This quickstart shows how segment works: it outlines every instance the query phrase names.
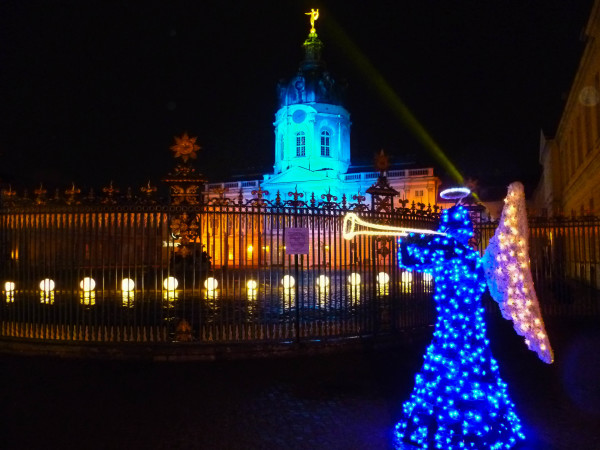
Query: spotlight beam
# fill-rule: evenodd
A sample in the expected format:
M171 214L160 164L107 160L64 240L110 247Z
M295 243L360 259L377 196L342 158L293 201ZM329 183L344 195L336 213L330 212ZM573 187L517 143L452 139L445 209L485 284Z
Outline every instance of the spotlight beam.
M403 122L408 129L413 135L438 162L456 182L462 185L464 184L464 178L453 163L449 159L441 148L396 93L389 84L342 28L332 17L328 17L328 20L323 23L331 29L333 36L338 42L349 54L351 59L362 74L376 89L382 99L398 119Z

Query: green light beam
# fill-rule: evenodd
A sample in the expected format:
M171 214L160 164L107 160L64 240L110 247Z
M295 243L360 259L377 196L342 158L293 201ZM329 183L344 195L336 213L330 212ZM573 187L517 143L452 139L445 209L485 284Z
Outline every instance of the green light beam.
M379 72L358 47L350 38L336 21L332 17L328 17L326 22L330 28L334 37L348 52L352 60L356 65L359 70L375 87L378 93L397 118L401 120L418 141L425 147L454 180L464 186L464 178L460 173L441 148L425 129Z

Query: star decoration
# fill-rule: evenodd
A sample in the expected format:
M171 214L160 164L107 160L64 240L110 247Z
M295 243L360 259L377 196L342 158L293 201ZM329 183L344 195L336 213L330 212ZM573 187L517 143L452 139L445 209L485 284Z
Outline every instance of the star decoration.
M385 154L383 148L375 157L374 163L376 170L377 170L383 173L384 172L389 169L390 165L389 157Z
M196 152L202 148L196 143L197 137L189 137L187 133L185 133L180 137L174 137L176 143L169 148L174 152L175 158L182 158L184 163L188 161L189 158L194 159L197 157Z

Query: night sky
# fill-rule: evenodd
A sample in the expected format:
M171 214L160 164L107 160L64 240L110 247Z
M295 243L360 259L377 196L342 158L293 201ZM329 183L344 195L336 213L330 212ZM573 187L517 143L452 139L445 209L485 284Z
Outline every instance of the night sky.
M347 106L352 116L352 163L371 165L374 153L383 147L394 163L437 164L409 130L395 118L372 84L357 68L350 53L334 32L334 23L340 26L377 69L465 177L476 179L480 187L502 186L519 179L531 190L539 178L538 152L540 128L552 137L584 47L581 37L593 0L521 0L259 1L26 1L3 0L0 4L0 183L19 187L68 187L73 182L82 187L103 187L111 181L121 188L159 181L174 166L170 147L174 136L187 132L202 146L197 165L213 182L239 175L271 173L273 161L273 125L277 81L293 76L304 54L301 45L308 33L310 7L321 9L316 31L325 44L324 58L335 80L348 82ZM436 171L444 180L448 178L441 167Z

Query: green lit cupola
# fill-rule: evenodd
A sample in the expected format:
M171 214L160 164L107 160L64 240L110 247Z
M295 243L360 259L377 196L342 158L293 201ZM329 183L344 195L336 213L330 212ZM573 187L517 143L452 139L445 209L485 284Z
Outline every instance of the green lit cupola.
M308 192L321 193L321 183L324 191L330 188L337 191L335 179L341 182L340 175L346 173L350 164L350 113L344 108L343 101L344 87L336 82L327 70L322 57L323 43L319 38L314 27L314 22L318 16L318 11L312 10L310 14L312 26L307 39L303 43L304 57L296 74L289 80L280 82L278 86L278 110L275 116L275 155L274 174L265 176L264 186L284 192L285 187L275 185L288 183Z
M303 44L305 56L304 60L300 64L297 74L288 81L280 82L278 87L279 91L279 108L293 105L300 104L320 103L343 106L343 98L344 90L342 86L336 83L327 70L324 62L321 58L323 44L315 32L311 32Z

